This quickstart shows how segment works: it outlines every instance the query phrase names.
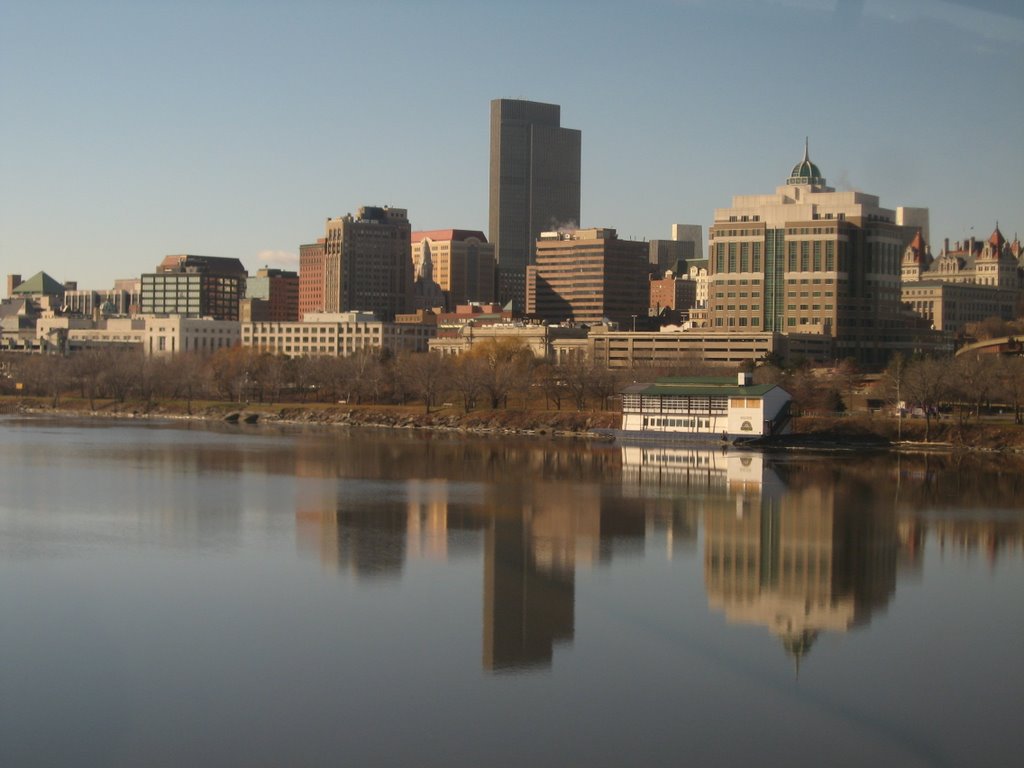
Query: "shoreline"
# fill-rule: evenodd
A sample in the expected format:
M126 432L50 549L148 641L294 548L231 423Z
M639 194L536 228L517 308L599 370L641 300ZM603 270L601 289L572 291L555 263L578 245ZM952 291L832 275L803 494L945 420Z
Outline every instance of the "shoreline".
M598 411L479 409L464 414L453 407L441 407L428 414L420 407L305 403L247 404L205 402L194 404L191 414L183 401L104 403L92 409L84 402L61 403L55 408L32 398L3 398L0 402L0 414L39 417L182 421L205 423L374 428L416 430L472 435L500 435L573 439L609 443L617 440L606 432L618 429L618 412ZM799 417L799 430L781 441L749 444L748 448L794 452L806 451L847 452L890 451L897 453L945 453L1024 454L1024 428L1015 425L934 423L935 438L926 442L913 433L898 441L884 434L888 422L858 414L839 418Z

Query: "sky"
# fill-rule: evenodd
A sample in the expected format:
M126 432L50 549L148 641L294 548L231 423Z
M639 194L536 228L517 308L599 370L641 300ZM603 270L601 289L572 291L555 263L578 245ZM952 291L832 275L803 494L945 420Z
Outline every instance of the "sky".
M206 0L78 0L3 0L0 9L0 275L46 273L94 290L154 269L165 254L186 253L240 258L251 272L265 265L298 269L298 245L323 236L324 220L372 204L407 208L413 229L487 229L489 100L519 98L561 104L562 126L582 130L582 226L616 227L621 237L669 238L672 223L711 224L715 208L730 206L733 195L770 193L784 182L809 136L810 155L832 187L875 193L883 206L928 206L933 240L989 236L997 221L1006 236L1024 228L1024 10L1019 0L572 0L351 2Z

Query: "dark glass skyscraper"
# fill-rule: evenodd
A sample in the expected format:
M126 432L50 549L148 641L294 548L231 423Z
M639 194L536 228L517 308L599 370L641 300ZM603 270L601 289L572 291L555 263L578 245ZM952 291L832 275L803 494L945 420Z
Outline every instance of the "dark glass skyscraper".
M521 100L496 99L491 102L489 212L489 239L495 246L498 274L498 295L502 303L512 302L518 310L525 306L525 269L533 260L536 240L541 232L566 227L578 228L580 217L581 131L560 127L560 106Z

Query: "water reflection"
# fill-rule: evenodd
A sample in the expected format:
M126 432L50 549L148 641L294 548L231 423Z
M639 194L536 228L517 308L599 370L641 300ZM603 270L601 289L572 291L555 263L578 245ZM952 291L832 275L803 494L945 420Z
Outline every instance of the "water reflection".
M899 542L893 514L875 505L866 504L865 489L838 483L823 485L803 468L799 472L787 473L785 493L748 493L733 504L710 505L705 512L704 574L710 607L722 611L730 622L764 625L779 638L784 649L799 663L822 631L842 632L867 623L874 612L886 606L896 589L896 567Z
M399 579L409 558L440 560L482 551L482 667L492 672L549 668L557 646L571 644L575 631L575 599L577 570L608 564L619 558L644 555L650 543L664 541L666 557L695 550L703 528L703 578L709 608L733 623L766 627L797 667L823 632L843 633L868 624L875 613L886 609L896 590L898 573L914 579L921 573L925 535L932 528L944 544L983 549L990 556L1024 541L1020 520L926 519L912 514L923 505L934 512L936 501L974 498L975 484L961 481L951 490L945 466L930 457L895 462L890 471L880 471L877 458L855 458L842 463L818 458L794 459L747 452L691 448L629 447L567 452L498 445L477 452L439 442L403 455L405 471L428 473L447 466L459 479L410 479L387 483L395 468L362 452L357 472L348 462L309 457L295 464L300 476L326 478L325 483L300 485L296 516L300 548L360 579ZM1008 472L1001 482L1013 486L1020 478Z
M1024 476L1018 463L932 455L902 456L798 457L694 448L624 447L376 433L329 435L298 430L239 434L237 430L60 426L38 441L11 442L25 468L4 495L10 509L36 510L36 517L8 516L2 552L52 551L62 530L35 532L45 514L54 463L75 489L79 508L132 516L133 526L112 523L92 531L178 548L243 548L255 496L267 495L293 509L298 550L359 581L400 584L411 561L480 560L480 657L485 671L549 669L557 648L570 646L575 636L577 583L582 571L640 557L695 558L701 563L707 606L732 624L762 626L798 664L824 632L843 633L866 625L890 604L899 581L921 581L928 537L937 542L939 556L980 556L993 567L1001 557L1024 557ZM129 502L113 508L102 482L104 465L118 472L117 497Z

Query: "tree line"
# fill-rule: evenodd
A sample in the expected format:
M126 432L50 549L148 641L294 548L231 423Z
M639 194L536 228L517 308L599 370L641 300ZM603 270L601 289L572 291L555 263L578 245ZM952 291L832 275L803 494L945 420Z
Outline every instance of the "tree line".
M98 400L183 401L191 414L194 401L274 403L420 404L427 413L443 405L464 410L518 408L608 410L614 397L625 384L664 376L735 375L735 370L690 360L671 367L609 371L580 354L558 363L537 358L518 340L487 340L460 356L446 357L433 353L391 353L386 350L362 350L345 357L284 357L238 346L206 356L186 352L169 357L148 357L133 349L92 349L65 357L53 355L12 355L0 360L0 392L45 397L57 408L63 397L78 397L94 409ZM869 388L853 360L825 369L804 363L788 366L769 358L752 367L756 382L778 384L792 394L795 414L830 414L852 410L857 396L893 409L900 402L926 419L928 428L941 410L962 420L978 417L992 403L1011 409L1018 424L1024 399L1024 359L981 354L942 359L894 357L887 370Z
M238 346L204 356L191 352L165 357L149 357L134 349L90 349L65 357L54 355L8 355L0 366L0 391L48 398L54 408L69 395L87 401L93 410L98 400L117 401L174 399L184 401L190 414L195 401L258 403L422 404L427 413L442 405L458 406L466 412L479 408L537 407L538 399L548 408L606 409L620 385L621 377L576 358L560 365L538 359L520 342L512 340L487 340L459 357L444 357L434 353L392 353L387 350L362 350L345 357L317 356L290 358Z

